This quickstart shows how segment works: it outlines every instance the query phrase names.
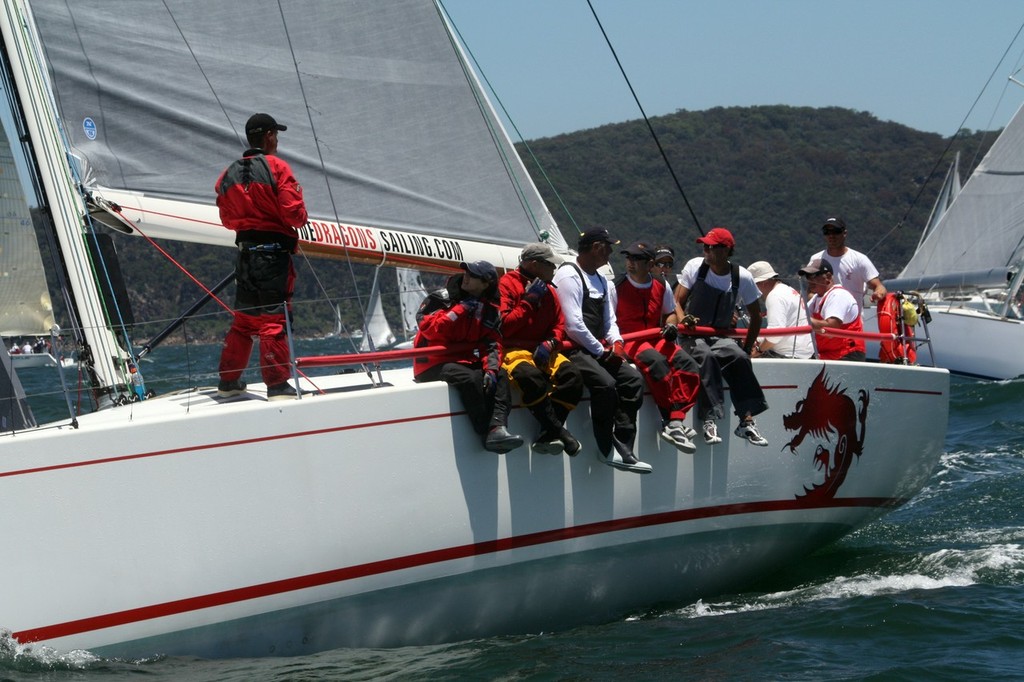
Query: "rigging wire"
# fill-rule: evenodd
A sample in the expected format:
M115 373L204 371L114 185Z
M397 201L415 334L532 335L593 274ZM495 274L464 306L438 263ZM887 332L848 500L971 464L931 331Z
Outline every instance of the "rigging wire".
M948 143L938 157L922 183L920 188L903 215L896 224L879 239L866 253L870 254L897 230L902 229L909 215L918 204L925 190L955 142L964 131L964 125L976 107L1002 65L1013 46L1024 31L1024 23L1022 23L1006 48L1000 59L981 88L968 111L961 121L956 131L949 139ZM977 157L977 151L969 167L973 168Z
M590 0L586 1L600 30L639 109L646 125L686 206L697 229L703 237L704 231L694 211L659 139L645 111L604 28Z
M537 167L547 185L551 190L562 209L578 234L582 233L581 229L539 160L517 126L503 102L490 82L471 48L448 13L441 0L437 0L437 4L441 11L444 18L453 30L469 56L492 96L509 122L520 141ZM524 202L528 204L523 196L520 188L519 193ZM534 220L534 224L539 227L536 221L531 212L531 216Z

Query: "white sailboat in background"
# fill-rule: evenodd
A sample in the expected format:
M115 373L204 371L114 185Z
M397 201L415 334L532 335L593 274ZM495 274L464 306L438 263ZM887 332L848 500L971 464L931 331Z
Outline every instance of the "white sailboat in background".
M367 309L365 324L365 331L360 344L360 351L365 352L388 349L394 346L397 340L384 313L381 297L379 277L381 272L379 267L375 272Z
M120 231L231 246L231 233L219 226L211 189L216 174L245 147L238 133L253 110L269 111L288 127L280 146L304 187L311 220L303 231L303 253L454 273L460 261L486 259L502 269L516 267L521 246L544 234L563 255L567 247L462 54L439 4L425 0L212 3L206 0L4 0L2 85L13 103L11 139L21 140L68 275L66 292L85 354L83 370L100 409L68 422L0 434L0 512L10 553L0 565L0 625L19 641L108 655L283 656L347 646L400 646L552 629L619 617L657 603L687 601L743 587L876 518L911 498L928 480L942 452L948 407L949 373L939 369L798 360L766 360L755 363L771 409L757 419L772 448L756 448L734 437L685 457L659 439L660 416L649 400L640 413L637 454L656 469L646 478L615 471L598 460L586 409L576 410L569 423L587 454L572 459L519 450L500 458L483 451L456 396L444 383L416 384L408 370L382 370L380 383L358 372L319 376L300 400L267 402L259 383L238 399L219 401L213 388L190 389L128 404L130 346L103 301L87 210L105 211ZM526 409L514 409L511 430L529 434L536 427Z
M928 326L935 364L960 374L989 379L1008 379L1024 374L1024 357L1013 349L1024 347L1024 325L1021 287L1024 275L1024 110L1019 109L964 185L960 188L958 159L953 163L914 255L896 279L885 281L890 290L921 291L933 318Z
M30 340L28 352L22 351L18 339L44 337L49 338L54 324L53 310L33 222L11 148L6 136L0 136L0 337L7 341L0 341L8 351L15 368L55 367L58 361L47 349L39 353Z

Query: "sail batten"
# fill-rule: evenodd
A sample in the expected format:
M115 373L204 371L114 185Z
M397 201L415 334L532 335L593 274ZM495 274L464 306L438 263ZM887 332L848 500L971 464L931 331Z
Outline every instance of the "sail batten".
M558 244L561 236L458 49L433 3L411 0L370 3L340 0L299 0L283 4L272 0L253 0L244 7L196 0L84 0L74 3L46 0L32 4L61 112L75 155L82 159L88 183L186 202L214 203L213 182L221 169L244 148L243 123L253 111L266 111L289 128L281 136L280 154L289 161L304 189L309 213L335 222L386 226L395 230L513 245L534 241L546 230Z

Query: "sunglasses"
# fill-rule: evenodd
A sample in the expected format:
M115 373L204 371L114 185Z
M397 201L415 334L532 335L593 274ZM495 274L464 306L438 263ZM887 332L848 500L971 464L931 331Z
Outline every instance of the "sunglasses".
M844 230L837 228L828 228L823 230L823 235L835 235L842 234Z
M669 260L667 261L656 261L655 264L658 267L674 267L674 261Z
M713 245L703 244L704 251L709 251L713 249L724 249L728 248L727 246L722 244L717 244Z

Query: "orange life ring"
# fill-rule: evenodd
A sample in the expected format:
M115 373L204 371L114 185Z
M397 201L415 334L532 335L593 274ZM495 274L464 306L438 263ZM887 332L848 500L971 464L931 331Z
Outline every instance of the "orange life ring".
M916 364L917 360L916 346L914 342L914 327L907 325L904 321L902 301L904 297L899 293L888 293L877 305L877 320L879 332L885 334L894 334L897 338L891 341L885 340L880 343L879 359L881 363L894 364Z

